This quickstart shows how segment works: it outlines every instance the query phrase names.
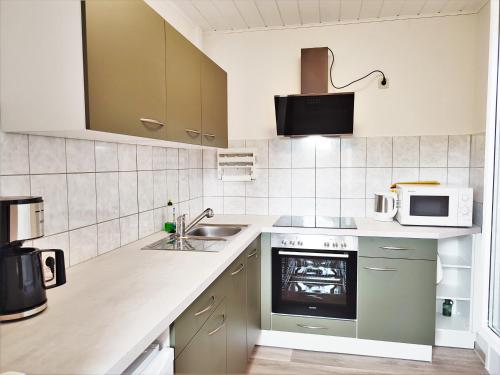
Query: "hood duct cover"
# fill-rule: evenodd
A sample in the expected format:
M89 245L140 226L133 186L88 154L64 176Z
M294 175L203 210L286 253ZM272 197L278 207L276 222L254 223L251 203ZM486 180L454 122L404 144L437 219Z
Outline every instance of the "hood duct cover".
M277 130L277 134L283 136L327 135L353 134L354 102L354 93L349 93L324 94L312 95L299 95L275 96L275 106Z

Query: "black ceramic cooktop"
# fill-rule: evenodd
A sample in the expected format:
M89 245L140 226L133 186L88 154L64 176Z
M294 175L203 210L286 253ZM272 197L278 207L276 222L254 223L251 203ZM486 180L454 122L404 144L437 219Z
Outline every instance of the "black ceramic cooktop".
M356 223L352 217L340 217L318 216L281 216L276 222L273 226L276 227L288 227L311 228L319 228L342 229L357 229Z

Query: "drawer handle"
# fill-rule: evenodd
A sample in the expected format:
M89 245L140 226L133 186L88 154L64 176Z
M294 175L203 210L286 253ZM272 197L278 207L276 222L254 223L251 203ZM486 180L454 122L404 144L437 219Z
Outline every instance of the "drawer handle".
M222 316L222 323L216 328L212 331L208 333L208 336L210 336L218 332L225 324L225 322L226 318L224 314Z
M244 265L242 264L240 264L239 268L231 273L232 276L234 276L241 272L244 268Z
M371 267L362 267L367 270L378 271L397 271L397 269L393 268L387 268Z
M150 125L155 125L159 127L161 127L165 126L165 124L159 121L152 119L145 118L141 118L140 120L145 126Z
M214 138L217 136L213 134L204 133L204 136L210 138Z
M416 249L408 248L397 247L389 246L381 246L378 248L385 250L397 251L400 250L406 251L410 250L414 250Z
M201 132L196 130L190 129L185 129L186 132L190 134L200 135L201 133Z
M215 298L213 295L211 298L211 301L208 306L194 314L195 317L199 316L209 311L213 308L215 302Z
M257 255L257 249L256 248L255 250L246 257L250 258L253 257Z
M302 328L317 330L323 329L327 329L326 327L318 326L314 326L299 324L296 325Z
M279 251L278 254L281 255L300 256L313 257L330 258L334 258L345 259L349 258L349 254L339 254L321 253L303 252Z

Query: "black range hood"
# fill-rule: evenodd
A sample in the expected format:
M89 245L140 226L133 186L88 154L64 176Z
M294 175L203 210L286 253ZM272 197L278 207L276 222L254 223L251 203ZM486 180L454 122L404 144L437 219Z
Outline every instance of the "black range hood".
M354 102L354 92L347 93L323 94L290 95L274 97L275 104L277 135L286 136L330 135L353 134Z

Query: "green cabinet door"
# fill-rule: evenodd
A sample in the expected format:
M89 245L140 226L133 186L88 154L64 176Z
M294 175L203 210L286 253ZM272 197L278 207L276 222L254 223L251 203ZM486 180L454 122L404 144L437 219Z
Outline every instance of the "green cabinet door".
M175 369L175 373L200 374L222 374L226 373L226 349L227 319L225 302L223 301L182 352L176 359L174 363Z
M246 251L247 261L247 285L246 289L247 301L247 355L249 359L257 342L257 341L261 328L261 294L260 275L261 259L260 238L259 236Z
M358 338L366 339L428 345L433 345L435 338L436 270L436 262L428 260L416 260L358 257Z
M227 90L227 73L204 54L201 60L201 86L202 108L202 144L216 147L227 148L228 144Z
M166 139L170 141L175 141L196 144L201 144L201 59L202 53L192 44L176 30L172 26L165 22L166 56L166 94L167 98L166 107L167 114Z
M90 0L82 2L85 68L87 129L160 139L165 138L166 102L165 43L164 20L142 0Z
M244 251L228 269L225 275L226 281L227 331L227 370L229 374L240 373L244 373L246 369L247 359L247 347L246 326L247 322L246 309L246 277L247 272L246 265L246 254Z

